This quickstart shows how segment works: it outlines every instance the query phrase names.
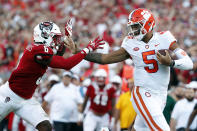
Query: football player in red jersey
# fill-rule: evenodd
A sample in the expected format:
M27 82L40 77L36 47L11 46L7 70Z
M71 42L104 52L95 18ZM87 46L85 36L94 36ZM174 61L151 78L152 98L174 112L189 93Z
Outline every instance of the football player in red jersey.
M114 104L115 100L115 95L116 89L110 85L106 85L105 83L107 75L106 71L103 69L99 69L95 72L94 76L95 78L95 82L94 82L89 86L88 87L82 108L81 112L83 113L84 110L86 106L88 100L90 100L90 106L89 111L88 111L84 120L83 125L84 131L93 131L102 127L108 127L109 125L109 115L108 113L112 108Z
M73 56L66 59L62 56L64 52L65 48L64 44L69 48L73 48L72 42L70 42L72 33L72 26L71 22L68 22L65 27L65 36L64 42L60 40L63 38L59 28L55 23L51 22L43 22L39 24L34 28L34 42L36 42L26 49L25 49L22 57L18 65L11 75L7 83L2 85L0 89L0 121L8 114L11 112L15 112L15 114L22 118L31 124L40 131L50 131L52 130L50 122L48 117L43 110L41 106L32 96L43 75L46 71L48 67L63 69L68 70L70 69L80 62L88 53L97 49L97 48L101 48L100 45L104 44L98 37L92 42L89 43L87 47L80 52Z

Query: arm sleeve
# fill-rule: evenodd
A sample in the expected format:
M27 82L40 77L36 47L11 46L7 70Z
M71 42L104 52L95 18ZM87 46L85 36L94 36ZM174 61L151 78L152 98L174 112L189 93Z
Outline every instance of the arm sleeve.
M179 48L178 48L173 51L177 57L178 59L179 60L174 60L175 63L174 66L176 68L184 70L188 70L193 69L193 63L191 59L184 50L183 50Z
M75 55L73 55L73 56L66 59L61 56L53 56L49 65L49 67L55 68L59 68L69 70L83 60L85 56L85 54L83 54L80 52Z

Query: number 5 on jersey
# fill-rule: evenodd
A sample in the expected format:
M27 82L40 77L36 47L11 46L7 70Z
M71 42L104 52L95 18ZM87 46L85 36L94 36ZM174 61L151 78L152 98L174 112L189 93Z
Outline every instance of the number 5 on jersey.
M151 55L155 55L155 50L150 50L152 51L142 52L142 57L145 64L152 64L153 66L153 68L148 67L150 66L145 66L144 69L149 73L154 73L158 71L158 64L156 60L154 59L148 59L147 57Z

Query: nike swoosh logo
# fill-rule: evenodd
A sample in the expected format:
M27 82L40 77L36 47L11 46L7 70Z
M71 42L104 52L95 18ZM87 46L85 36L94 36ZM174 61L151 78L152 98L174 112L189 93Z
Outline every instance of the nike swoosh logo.
M156 47L160 44L156 44L155 47Z

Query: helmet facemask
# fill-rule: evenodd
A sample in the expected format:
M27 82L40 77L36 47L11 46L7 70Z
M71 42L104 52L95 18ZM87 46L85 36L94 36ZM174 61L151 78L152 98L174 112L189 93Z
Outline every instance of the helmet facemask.
M132 24L127 23L129 24L127 25L128 35L133 37L133 38L138 40L142 40L143 38L146 34L146 32L144 32L143 27L144 29L144 25L143 22L136 22Z
M53 24L50 22L44 22L39 25L40 29L42 32L41 31L41 35L44 39L48 39L50 34L53 27Z

